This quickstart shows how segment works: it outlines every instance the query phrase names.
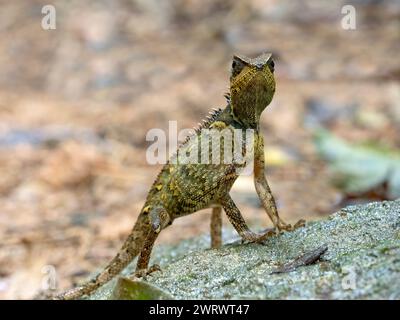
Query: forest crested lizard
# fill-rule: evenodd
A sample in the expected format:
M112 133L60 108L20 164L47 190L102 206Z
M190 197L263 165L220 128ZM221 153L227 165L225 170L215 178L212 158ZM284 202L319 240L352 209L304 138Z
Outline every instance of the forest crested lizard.
M134 226L119 252L97 276L82 285L65 292L55 297L57 299L75 299L89 294L119 274L137 255L138 257L135 276L142 277L153 271L158 270L158 266L147 267L154 242L161 231L172 223L176 218L184 216L205 208L212 208L211 225L211 244L215 249L221 245L221 212L223 208L229 220L243 240L262 243L272 232L267 232L260 235L251 231L248 227L239 210L230 196L229 192L244 164L233 163L207 164L181 164L175 160L180 150L188 150L197 143L203 129L229 130L238 129L243 130L254 129L254 151L253 158L254 182L258 196L276 231L289 231L305 224L302 219L293 226L287 224L279 217L275 203L265 176L264 145L263 138L260 132L260 114L270 103L275 92L274 63L270 54L264 53L253 59L237 55L233 57L230 80L230 93L226 95L228 102L225 108L212 111L200 127L179 146L178 151L162 169L152 186L146 200ZM221 147L211 149L211 153L222 152Z

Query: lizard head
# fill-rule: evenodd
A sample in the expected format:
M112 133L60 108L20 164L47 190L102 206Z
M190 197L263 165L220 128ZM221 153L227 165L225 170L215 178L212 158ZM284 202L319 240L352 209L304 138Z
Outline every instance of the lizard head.
M230 100L232 112L235 119L247 126L254 128L257 126L261 113L271 101L275 92L274 63L269 53L264 53L253 59L243 56L236 55L233 57L230 81Z

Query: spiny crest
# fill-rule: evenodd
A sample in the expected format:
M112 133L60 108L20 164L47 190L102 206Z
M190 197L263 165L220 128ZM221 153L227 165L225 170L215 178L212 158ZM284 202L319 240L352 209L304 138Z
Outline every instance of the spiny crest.
M226 97L227 103L228 104L230 104L231 100L231 96L230 92L228 92L224 94L225 99Z
M193 127L194 133L187 136L186 139L178 146L180 147L186 144L194 135L198 135L201 131L203 129L205 129L209 127L223 111L221 108L213 108L206 117L206 119L203 119L201 123L198 123L197 127Z
M203 123L198 123L197 127L193 128L194 132L191 134L189 134L183 142L179 144L177 149L181 148L183 146L194 136L198 135L201 131L201 130L209 127L217 118L223 111L223 109L219 108L213 108L202 122ZM173 158L177 156L177 154L178 150L171 156L171 157L168 161L155 180L153 184L157 181L164 170Z

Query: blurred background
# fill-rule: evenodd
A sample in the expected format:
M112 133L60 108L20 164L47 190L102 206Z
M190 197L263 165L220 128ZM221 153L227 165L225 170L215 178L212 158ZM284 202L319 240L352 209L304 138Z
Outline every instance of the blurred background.
M229 70L232 54L237 53L254 56L264 51L272 52L275 58L277 89L274 100L262 117L262 129L266 143L267 175L283 218L289 221L321 219L347 204L400 198L400 2L395 0L324 1L256 0L245 1L199 0L44 1L30 0L1 1L0 16L0 299L32 298L41 288L46 264L57 269L58 289L64 289L85 278L112 258L129 232L160 167L146 163L146 132L153 128L168 129L168 120L176 120L180 129L192 127L203 118L212 107L225 107L223 95L228 90ZM256 229L271 225L258 201L251 177L240 177L231 193L250 225ZM206 210L178 220L159 237L158 243L172 243L208 232L210 211ZM56 30L42 29L42 6L52 3L56 10ZM350 3L356 10L356 30L345 30L342 26L342 7Z

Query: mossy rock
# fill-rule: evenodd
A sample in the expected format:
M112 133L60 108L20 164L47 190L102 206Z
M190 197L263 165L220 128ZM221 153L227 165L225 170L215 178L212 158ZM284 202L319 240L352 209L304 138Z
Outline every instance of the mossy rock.
M264 245L256 244L242 244L231 230L224 230L225 245L219 249L209 249L209 236L204 236L185 241L175 246L160 245L154 250L152 262L160 265L163 271L154 273L145 281L161 290L167 296L176 299L400 299L400 200L373 203L347 207L332 215L328 219L308 223L305 227L269 238ZM322 244L328 247L319 260L312 264L295 268L292 272L275 273L281 266L291 262L303 254L319 248ZM105 299L110 297L116 284L116 280L102 288L90 298L94 299ZM129 294L124 297L154 299L152 295ZM134 263L123 273L131 273Z

